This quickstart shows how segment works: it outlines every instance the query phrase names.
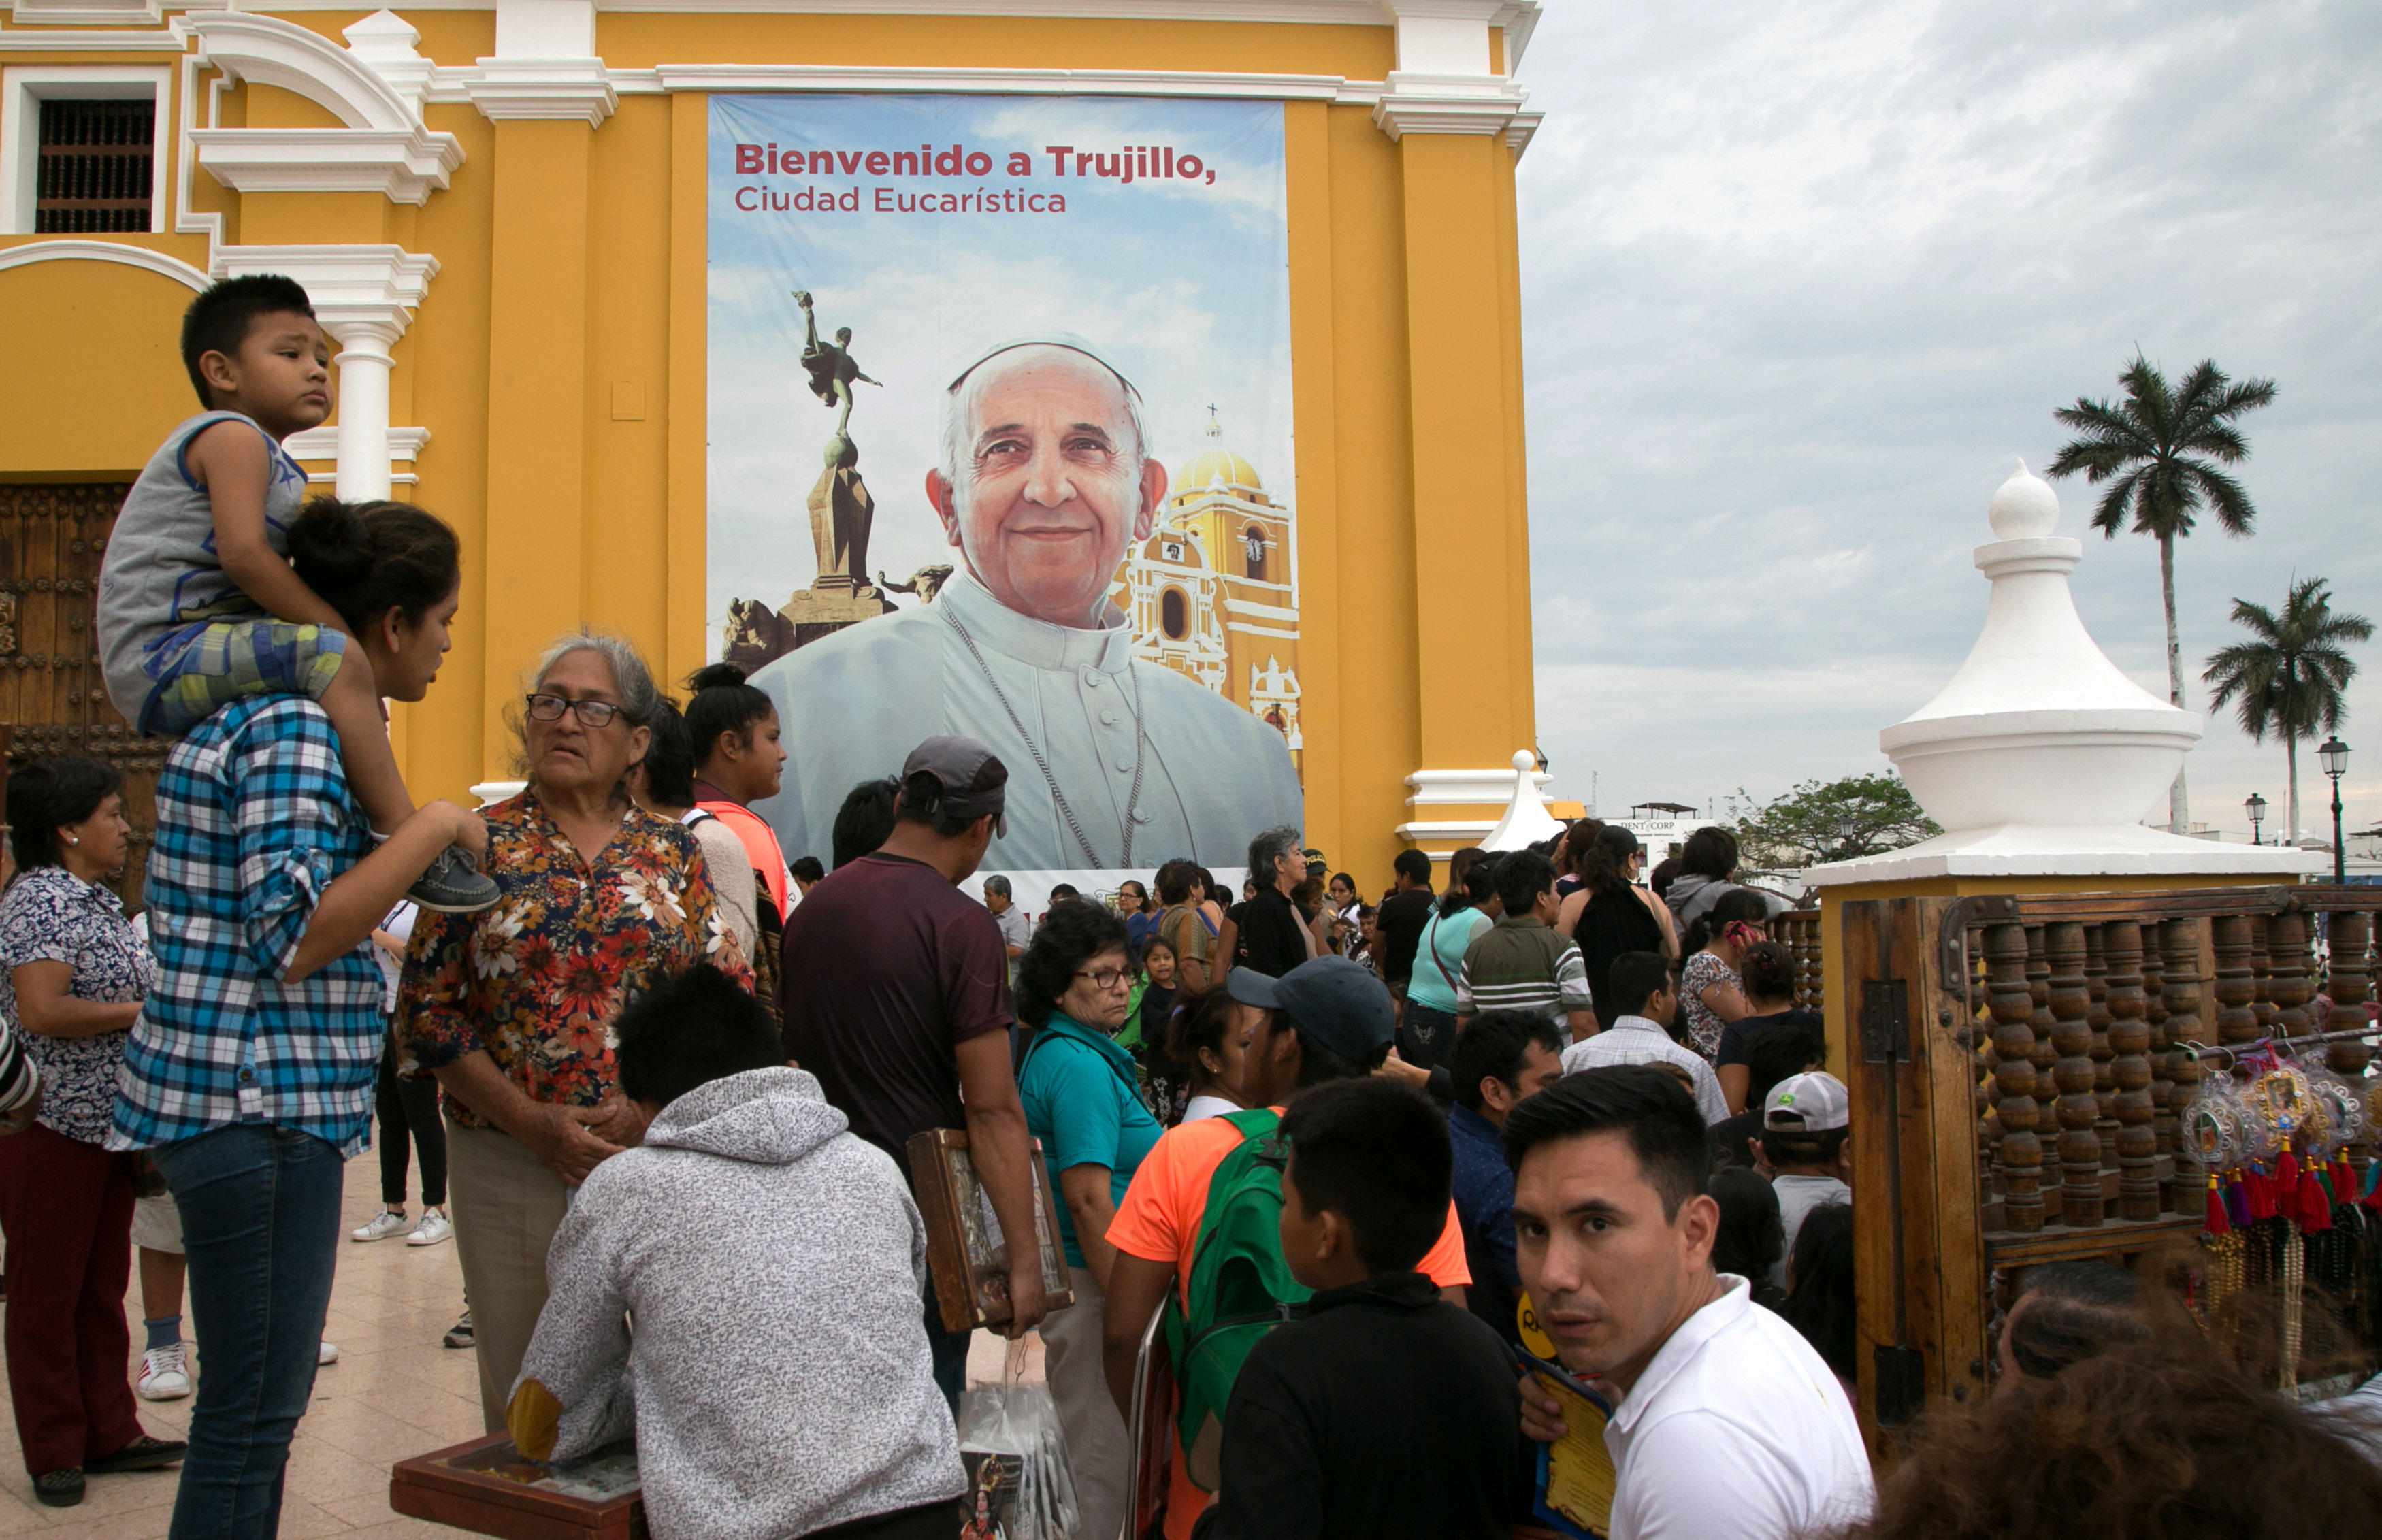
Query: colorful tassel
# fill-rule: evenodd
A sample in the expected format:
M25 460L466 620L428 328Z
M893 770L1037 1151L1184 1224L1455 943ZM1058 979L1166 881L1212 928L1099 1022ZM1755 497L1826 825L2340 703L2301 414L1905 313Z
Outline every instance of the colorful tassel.
M2354 1174L2344 1153L2337 1153L2331 1167L2331 1188L2336 1204L2355 1202L2360 1194Z
M2253 1165L2244 1176L2243 1181L2249 1215L2253 1222L2275 1217L2280 1211L2276 1179L2261 1167Z
M2227 1212L2234 1229L2246 1228L2252 1222L2245 1184L2239 1171L2230 1174L2224 1186L2224 1196Z
M2298 1158L2291 1149L2290 1141L2286 1138L2277 1163L2276 1184L2278 1198L2285 1212L2290 1212L2296 1201L2300 1174Z
M2227 1204L2222 1194L2219 1178L2212 1171L2207 1179L2206 1216L2204 1231L2210 1236L2222 1236L2229 1233L2232 1228L2227 1211Z
M2312 1161L2310 1167L2297 1185L2294 1196L2295 1206L2290 1215L2303 1233L2314 1234L2332 1228L2331 1206L2328 1195Z

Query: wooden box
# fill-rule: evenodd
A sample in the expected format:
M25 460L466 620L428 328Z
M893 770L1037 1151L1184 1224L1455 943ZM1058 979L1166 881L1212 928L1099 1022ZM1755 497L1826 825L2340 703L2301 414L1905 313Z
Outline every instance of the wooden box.
M908 1141L914 1189L927 1228L929 1266L945 1330L955 1332L1005 1324L1011 1319L1005 1249L999 1240L999 1227L968 1153L968 1135L962 1130L922 1131ZM1043 1263L1043 1280L1048 1308L1054 1311L1073 1303L1069 1271L1055 1223L1057 1205L1038 1141L1029 1141L1037 1236Z
M396 1512L461 1530L514 1540L645 1540L647 1535L633 1449L623 1446L576 1463L569 1472L556 1472L522 1458L506 1434L488 1436L399 1462L392 1471L389 1505Z

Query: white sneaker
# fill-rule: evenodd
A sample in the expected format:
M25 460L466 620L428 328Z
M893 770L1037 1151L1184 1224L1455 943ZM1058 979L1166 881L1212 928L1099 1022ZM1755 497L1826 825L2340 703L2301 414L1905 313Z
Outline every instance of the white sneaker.
M338 1357L338 1348L333 1343L326 1339L318 1341L318 1365L329 1365L335 1363Z
M168 1347L150 1350L144 1353L135 1387L141 1399L154 1401L173 1400L188 1397L192 1390L187 1371L185 1344L178 1342Z
M385 1210L365 1225L351 1230L350 1241L361 1242L374 1241L403 1234L411 1228L403 1213L396 1210Z
M418 1247L435 1245L449 1240L453 1233L452 1220L438 1207L433 1206L424 1211L407 1238L407 1245Z

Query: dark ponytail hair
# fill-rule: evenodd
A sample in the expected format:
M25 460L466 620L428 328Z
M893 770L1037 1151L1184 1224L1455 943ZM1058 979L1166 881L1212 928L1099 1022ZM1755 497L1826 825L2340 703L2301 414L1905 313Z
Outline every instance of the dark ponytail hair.
M394 608L413 623L454 592L460 578L460 545L454 532L438 518L409 504L392 501L350 503L332 497L316 497L305 505L288 531L289 554L298 576L357 632L369 629Z
M1468 865L1463 874L1440 898L1437 913L1443 918L1451 917L1464 909L1483 904L1495 891L1494 877L1496 863L1490 860L1476 860Z
M1594 896L1601 898L1621 893L1629 886L1626 863L1643 849L1633 832L1615 825L1602 826L1580 852L1575 869Z
M693 781L694 764L692 742L681 714L675 703L664 696L647 726L651 735L642 764L647 798L657 806L676 808L691 808L696 801Z
M1707 911L1690 924L1681 945L1681 959L1690 958L1703 949L1732 923L1766 923L1769 913L1767 903L1761 894L1750 888L1734 887L1721 895Z
M747 682L744 670L725 662L712 664L695 672L686 682L691 694L684 714L698 771L717 750L721 734L734 734L740 746L750 746L753 725L774 714L776 705L766 692Z
M1767 1000L1785 999L1792 1004L1795 998L1796 967L1792 953L1783 943L1768 939L1748 948L1740 968L1744 992L1750 1000L1759 998Z

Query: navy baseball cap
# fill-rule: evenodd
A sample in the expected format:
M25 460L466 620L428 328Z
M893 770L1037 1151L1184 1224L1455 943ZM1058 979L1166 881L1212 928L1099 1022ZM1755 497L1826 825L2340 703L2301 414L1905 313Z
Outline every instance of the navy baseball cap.
M1394 1038L1394 1006L1385 984L1354 960L1332 954L1308 959L1277 979L1245 968L1234 968L1225 976L1228 996L1242 1004L1283 1012L1324 1046L1352 1062L1362 1063Z

